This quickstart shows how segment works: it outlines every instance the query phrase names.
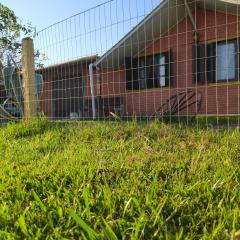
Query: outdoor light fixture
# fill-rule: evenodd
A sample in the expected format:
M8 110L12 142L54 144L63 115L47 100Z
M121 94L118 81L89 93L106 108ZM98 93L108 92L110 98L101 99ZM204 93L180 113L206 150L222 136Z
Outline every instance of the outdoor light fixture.
M193 36L192 36L195 43L198 43L200 38L200 36L198 32L194 31Z

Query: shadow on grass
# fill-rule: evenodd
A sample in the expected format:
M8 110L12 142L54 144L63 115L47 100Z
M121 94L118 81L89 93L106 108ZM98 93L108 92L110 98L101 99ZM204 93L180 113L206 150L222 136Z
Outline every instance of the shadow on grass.
M49 120L45 117L41 117L29 120L29 121L10 122L3 124L1 124L0 127L5 129L5 138L26 138L31 137L38 134L43 134L48 131L57 130L64 128L82 126L89 126L99 124L114 124L114 123L122 125L129 123L134 123L138 125L145 125L153 122L161 124L163 123L167 125L182 129L201 130L208 129L219 130L223 130L234 129L240 126L240 116L219 117L211 116L198 116L193 118L191 117L174 116L170 117L166 117L160 118L150 119L146 117L129 117L124 119L116 118L107 119L89 120Z
M180 116L173 116L169 117L165 117L157 118L150 119L146 117L135 117L123 119L122 121L135 121L140 124L146 124L144 123L154 122L163 123L168 125L172 125L176 127L184 128L201 129L211 129L218 130L222 129L235 128L240 126L240 116L198 116L194 117Z

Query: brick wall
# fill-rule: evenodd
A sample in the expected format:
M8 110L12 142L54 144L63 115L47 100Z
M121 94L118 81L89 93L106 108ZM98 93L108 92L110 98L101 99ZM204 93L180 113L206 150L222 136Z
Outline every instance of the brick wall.
M125 99L125 111L129 114L143 115L152 113L173 94L188 88L196 88L202 93L203 101L200 114L235 114L240 113L240 106L239 99L240 87L238 83L234 81L234 85L221 84L213 85L197 85L192 83L192 61L193 29L189 19L183 19L166 33L155 40L139 53L140 56L156 54L162 50L166 50L171 48L173 56L171 89L170 87L163 88L147 89L139 91L128 91L125 87L125 73L123 68L116 70L108 69L103 71L101 77L102 81L101 85L103 97L121 94ZM231 15L227 15L223 13L200 9L197 9L196 13L197 25L198 31L200 35L200 43L207 43L213 41L236 37L240 31L237 21L240 20L235 16Z
M84 60L77 61L66 63L46 68L38 71L40 73L43 75L44 84L43 86L43 90L40 101L40 111L45 115L50 118L56 117L56 111L55 106L58 105L61 107L61 112L69 112L74 111L69 104L77 107L79 104L81 108L83 105L82 100L90 97L90 89L89 72L88 67L89 63ZM83 78L87 78L87 86L86 93L81 81L83 81ZM93 63L96 59L94 57L92 61ZM58 93L55 92L59 89ZM74 81L80 81L75 83Z

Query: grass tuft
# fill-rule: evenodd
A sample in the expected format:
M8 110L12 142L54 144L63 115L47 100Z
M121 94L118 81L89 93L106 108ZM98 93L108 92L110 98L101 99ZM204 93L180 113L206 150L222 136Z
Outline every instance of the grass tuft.
M238 129L223 130L219 131L192 127L168 125L156 121L141 123L134 121L97 122L72 123L50 122L44 118L30 121L11 124L1 128L0 135L0 239L188 239L238 239L240 235L240 134Z

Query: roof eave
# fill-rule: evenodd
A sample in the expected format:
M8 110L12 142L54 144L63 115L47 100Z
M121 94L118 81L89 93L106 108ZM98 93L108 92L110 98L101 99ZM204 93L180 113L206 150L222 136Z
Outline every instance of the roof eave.
M96 67L106 58L115 50L117 49L129 38L145 24L150 18L166 4L170 0L164 0L152 11L139 23L129 32L119 41L110 49L95 62L94 65Z

